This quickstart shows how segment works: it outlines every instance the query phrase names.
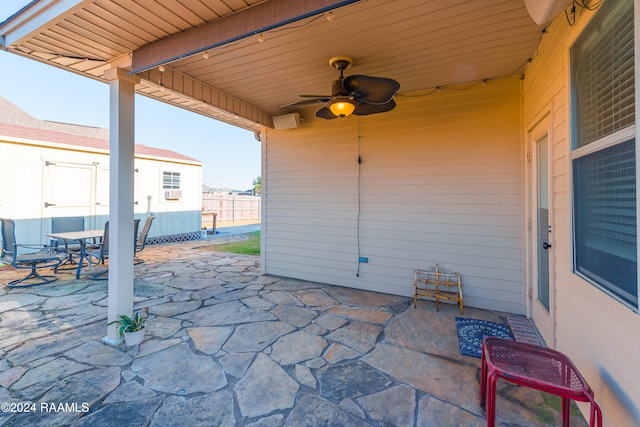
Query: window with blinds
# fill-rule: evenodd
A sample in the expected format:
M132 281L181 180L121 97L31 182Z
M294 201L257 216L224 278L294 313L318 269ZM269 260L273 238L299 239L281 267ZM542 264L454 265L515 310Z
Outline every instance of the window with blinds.
M571 49L572 107L575 128L572 157L573 161L574 271L626 304L638 308L636 175L634 49L633 0L621 0L616 2L605 2Z
M636 182L635 139L579 158L574 161L575 233L575 254L577 271L592 280L604 285L618 296L632 305L637 306Z
M606 15L599 14L580 37L572 51L575 103L580 106L575 110L578 124L577 131L576 147L581 147L633 124L635 116L634 87L634 58L633 1L612 2Z

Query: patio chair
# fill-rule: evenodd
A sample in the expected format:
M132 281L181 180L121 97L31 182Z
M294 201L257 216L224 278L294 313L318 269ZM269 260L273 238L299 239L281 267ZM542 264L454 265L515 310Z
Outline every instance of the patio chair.
M136 254L140 252L144 249L146 245L146 241L148 233L153 221L157 217L153 216L147 216L146 220L142 230L139 236L137 237L135 246L134 255L134 264L144 263L144 260L137 258Z
M0 260L11 265L17 269L30 269L31 271L26 277L8 282L6 285L11 288L32 286L50 283L58 279L57 275L42 275L38 273L37 269L48 268L55 268L62 262L62 256L52 251L44 245L26 244L17 244L15 236L15 222L10 219L0 219L1 224L0 228L2 240L2 251L0 254ZM38 252L24 253L19 254L19 248L38 250Z
M90 268L94 258L96 261L94 264L100 263L104 265L105 261L108 257L109 235L109 221L106 222L102 240L99 245L87 251L86 255ZM90 278L94 280L107 280L106 273L108 272L108 268L103 271L93 274ZM139 227L140 219L134 219L134 254L137 246L137 241L135 240L135 236L137 236L137 231Z
M83 231L85 226L84 223L84 217L51 217L51 233L60 233L78 231ZM55 269L60 270L72 269L76 268L73 265L77 263L73 258L73 254L77 254L80 250L80 245L76 243L69 244L69 241L63 240L64 247L60 246L60 240L52 239L49 244L56 252L66 254L66 259ZM62 268L66 265L71 265L71 267Z
M109 222L107 221L104 228L104 233L101 242L97 245L87 248L87 251L85 255L91 270L92 264L104 264L106 259L108 258L109 236ZM91 279L96 280L107 280L105 274L109 271L106 268L105 270L90 276Z

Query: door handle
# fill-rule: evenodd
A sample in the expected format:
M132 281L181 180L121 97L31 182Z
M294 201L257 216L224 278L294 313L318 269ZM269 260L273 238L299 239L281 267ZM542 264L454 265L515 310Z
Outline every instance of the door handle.
M45 202L44 205L45 208L52 206L56 206L56 205L51 203Z
M543 242L543 244L542 245L545 250L550 248L553 246L547 242Z

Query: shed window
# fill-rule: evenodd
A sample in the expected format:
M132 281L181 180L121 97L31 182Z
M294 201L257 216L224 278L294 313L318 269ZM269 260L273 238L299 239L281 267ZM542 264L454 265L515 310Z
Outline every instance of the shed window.
M573 177L573 192L574 272L632 307L638 308L636 173L634 50L633 0L622 0L614 2L605 2L571 49L571 64L574 135L572 155Z
M163 189L166 190L172 190L170 189L179 190L180 188L180 172L163 172Z
M180 200L182 197L182 193L180 180L181 176L179 172L168 172L164 171L162 177L162 186L165 200Z

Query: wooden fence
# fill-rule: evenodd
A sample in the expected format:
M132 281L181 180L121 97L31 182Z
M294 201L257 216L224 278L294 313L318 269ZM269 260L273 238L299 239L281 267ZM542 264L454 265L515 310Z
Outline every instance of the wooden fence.
M230 194L215 194L202 194L203 201L202 226L210 230L214 229L214 220L219 225L238 223L261 222L261 197L257 196Z

